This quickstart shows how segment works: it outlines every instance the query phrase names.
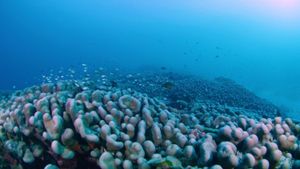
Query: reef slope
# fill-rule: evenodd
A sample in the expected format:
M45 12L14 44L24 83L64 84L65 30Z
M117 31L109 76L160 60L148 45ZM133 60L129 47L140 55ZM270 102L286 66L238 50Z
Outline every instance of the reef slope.
M244 109L220 104L213 101L206 100L180 109L168 105L169 101L143 93L124 87L98 85L94 82L88 81L75 81L71 80L34 86L14 93L7 97L3 97L0 102L0 139L2 168L40 168L53 169L58 168L115 169L122 168L126 169L175 168L207 168L211 169L252 168L262 169L293 168L300 168L300 145L299 141L300 125L288 118L276 117L265 118L251 114Z

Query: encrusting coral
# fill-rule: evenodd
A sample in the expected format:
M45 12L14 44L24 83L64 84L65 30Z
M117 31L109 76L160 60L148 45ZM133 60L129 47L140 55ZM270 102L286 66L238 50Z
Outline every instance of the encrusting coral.
M259 169L283 169L288 168L295 169L300 167L300 125L288 118L284 119L278 117L274 119L266 118L258 119L250 118L245 115L230 115L222 114L222 108L189 112L179 111L166 105L161 101L130 89L122 89L113 87L101 86L72 81L64 81L53 84L44 84L40 86L36 86L17 92L0 104L0 145L3 150L3 158L7 159L12 167L21 168L43 168L48 169L79 168L83 166L87 168L118 169L122 168L127 169L173 168L238 169L254 168Z

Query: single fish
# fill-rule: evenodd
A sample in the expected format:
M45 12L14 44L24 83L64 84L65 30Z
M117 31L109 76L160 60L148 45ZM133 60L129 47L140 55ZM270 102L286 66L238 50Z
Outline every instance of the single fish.
M166 70L166 68L167 67L163 66L162 65L161 70Z
M168 90L171 90L174 86L175 85L171 82L166 82L162 84L162 87Z
M112 80L110 82L112 87L118 87L118 83L116 81Z

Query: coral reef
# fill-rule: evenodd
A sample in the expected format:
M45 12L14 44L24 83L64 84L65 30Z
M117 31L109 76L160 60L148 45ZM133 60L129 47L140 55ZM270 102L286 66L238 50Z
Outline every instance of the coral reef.
M172 72L158 73L147 73L141 74L133 75L126 79L123 78L113 77L115 81L120 82L123 86L133 88L138 91L145 93L152 97L158 97L158 96L167 98L168 102L167 104L178 109L184 109L193 107L194 104L198 104L199 100L207 102L208 101L218 105L219 106L226 106L246 109L250 111L246 113L262 117L264 117L266 113L269 115L265 117L270 117L283 116L279 108L271 103L257 96L253 93L235 82L233 80L221 77L211 80L204 79L196 76L188 75L184 75ZM163 88L162 85L166 82L173 84L171 88Z
M288 118L284 119L282 117L268 118L246 116L247 112L218 105L208 102L197 105L193 104L189 111L177 109L167 105L157 98L129 89L97 85L93 82L69 81L54 83L35 86L16 92L9 97L3 98L0 102L0 143L2 155L0 159L8 161L11 168L77 169L82 168L123 169L178 168L228 169L234 168L241 169L253 168L258 169L295 169L300 167L300 124Z

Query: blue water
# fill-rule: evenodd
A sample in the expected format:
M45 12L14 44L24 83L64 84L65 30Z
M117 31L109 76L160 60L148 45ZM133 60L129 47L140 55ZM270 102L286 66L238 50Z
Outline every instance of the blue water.
M196 74L209 78L224 76L235 80L260 96L266 98L279 105L287 106L294 114L300 112L300 2L296 0L250 1L193 0L187 1L152 1L114 0L106 1L102 0L86 1L69 0L61 1L57 0L9 1L2 0L0 4L0 90L9 90L13 88L22 88L35 84L40 81L41 75L50 70L71 67L84 63L94 67L101 66L118 67L122 69L130 70L153 67L154 69L164 66L173 71Z

